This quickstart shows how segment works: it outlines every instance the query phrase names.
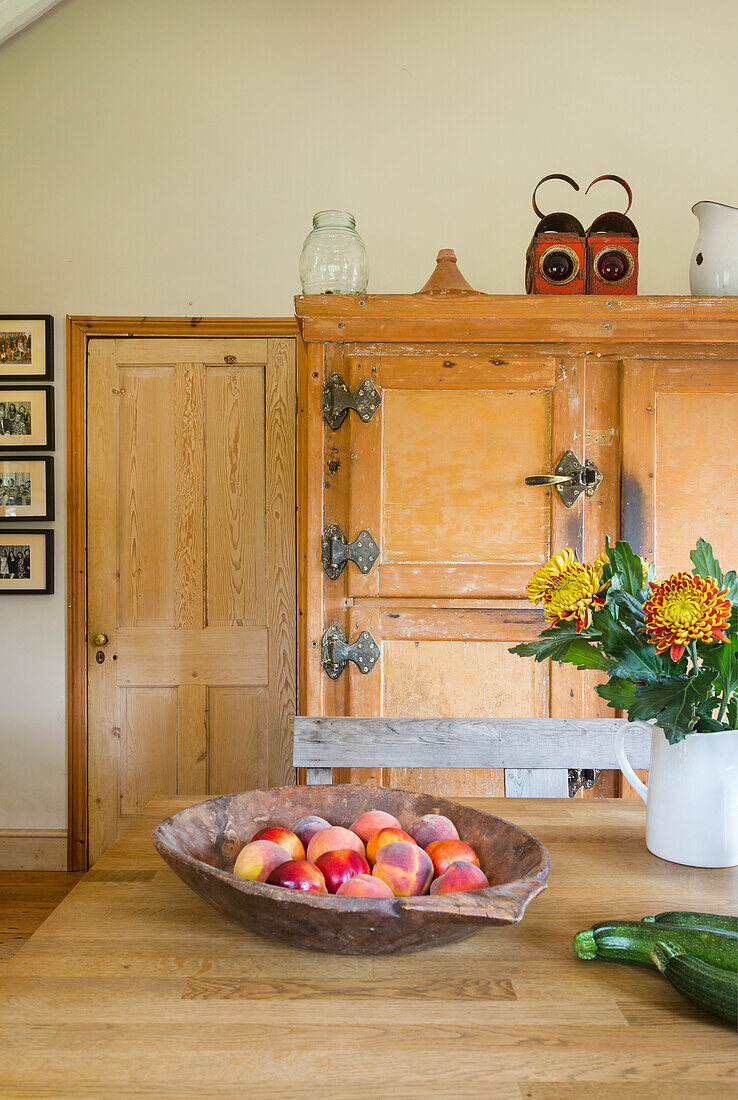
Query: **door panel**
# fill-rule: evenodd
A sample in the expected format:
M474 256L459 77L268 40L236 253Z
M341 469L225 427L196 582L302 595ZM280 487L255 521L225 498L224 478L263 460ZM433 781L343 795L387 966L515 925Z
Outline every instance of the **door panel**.
M120 822L156 795L182 793L203 795L295 781L291 761L291 721L295 711L294 389L295 344L289 340L94 340L88 348L88 556L90 636L102 631L110 639L106 647L89 649L89 848L93 860L116 838Z
M738 556L738 377L735 361L676 360L626 361L623 365L623 534L642 555L655 561L657 578L693 568L689 555L700 536L710 541L725 570L733 567ZM623 795L638 798L623 778Z

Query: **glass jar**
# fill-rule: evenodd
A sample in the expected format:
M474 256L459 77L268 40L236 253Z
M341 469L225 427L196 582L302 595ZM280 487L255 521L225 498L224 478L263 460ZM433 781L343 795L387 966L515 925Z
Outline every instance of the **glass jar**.
M364 293L367 288L369 272L368 260L363 240L356 231L354 216L344 211L326 210L313 215L313 227L304 244L299 263L299 272L303 293L308 294L334 293L351 294Z

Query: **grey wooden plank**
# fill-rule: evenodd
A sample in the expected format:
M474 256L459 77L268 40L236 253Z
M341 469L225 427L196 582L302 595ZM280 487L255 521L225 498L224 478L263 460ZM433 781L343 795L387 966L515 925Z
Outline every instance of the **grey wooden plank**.
M524 719L404 718L296 717L294 727L294 765L311 767L480 767L513 769L546 768L618 768L614 750L614 735L622 719ZM637 728L627 738L627 750L632 766L637 769L649 767L651 734Z
M505 797L567 798L569 794L568 789L568 769L532 769L505 769Z
M308 767L306 771L306 785L319 785L326 784L330 785L332 782L332 768L316 767Z

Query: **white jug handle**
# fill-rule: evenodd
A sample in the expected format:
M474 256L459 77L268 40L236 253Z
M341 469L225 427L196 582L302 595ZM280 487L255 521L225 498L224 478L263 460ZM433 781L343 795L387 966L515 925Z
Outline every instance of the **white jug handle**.
M627 758L624 747L625 736L631 728L641 728L651 734L652 728L648 723L641 721L624 722L616 732L614 746L617 759L621 770L638 795L647 803L647 785L636 775Z

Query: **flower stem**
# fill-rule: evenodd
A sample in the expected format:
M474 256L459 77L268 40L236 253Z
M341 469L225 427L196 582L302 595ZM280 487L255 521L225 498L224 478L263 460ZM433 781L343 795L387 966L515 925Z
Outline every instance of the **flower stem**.
M719 710L717 716L717 721L722 722L724 719L728 704L729 698L727 690L724 690L721 697Z
M696 674L699 670L697 655L696 641L694 640L689 643L689 650L692 662L693 668Z

